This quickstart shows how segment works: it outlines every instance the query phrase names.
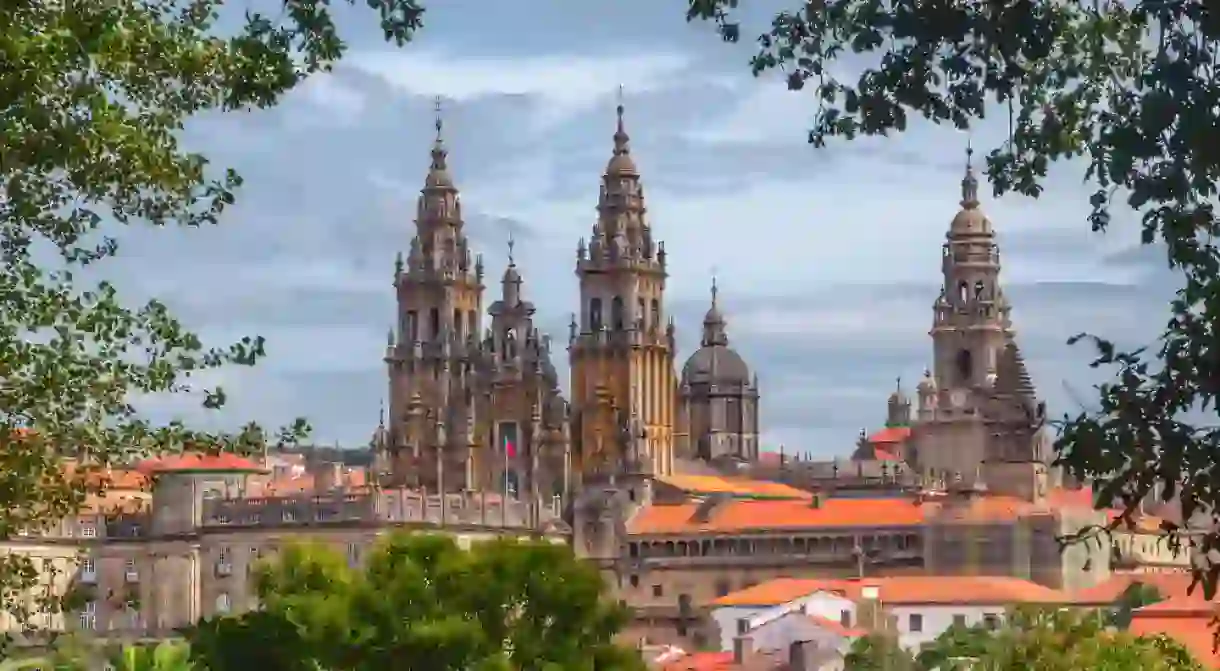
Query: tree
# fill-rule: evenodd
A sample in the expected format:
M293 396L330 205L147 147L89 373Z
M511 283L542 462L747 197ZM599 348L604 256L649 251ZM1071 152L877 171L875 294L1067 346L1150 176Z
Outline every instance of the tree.
M1136 582L1132 584L1119 596L1111 610L1109 621L1112 625L1125 630L1130 624L1133 612L1137 609L1163 600L1159 590L1153 585Z
M1220 229L1215 206L1220 168L1220 127L1215 60L1220 32L1216 6L1205 0L793 0L798 8L777 15L751 64L755 74L781 67L792 91L811 87L819 109L808 141L820 148L831 139L904 132L915 117L965 128L989 115L1007 115L1010 139L987 155L987 173L998 196L1010 190L1037 197L1051 162L1083 157L1085 178L1094 185L1089 222L1095 232L1109 228L1113 207L1128 207L1141 217L1141 243L1161 245L1168 264L1181 276L1181 287L1170 302L1164 331L1153 346L1126 350L1097 335L1079 335L1097 350L1092 366L1113 369L1113 380L1098 387L1099 407L1064 418L1057 444L1057 462L1073 477L1095 483L1101 501L1122 500L1128 510L1114 525L1128 523L1139 501L1159 489L1164 500L1178 500L1185 520L1198 511L1220 511L1220 481L1211 476L1219 441L1220 360L1213 346L1220 326L1220 250L1212 238ZM689 0L687 18L714 20L724 40L737 42L741 31L732 14L740 0ZM850 52L869 64L854 82L835 78L835 61ZM1201 576L1210 599L1220 570L1218 563ZM1220 547L1220 537L1214 531L1198 541L1204 551ZM1175 525L1164 528L1174 545L1182 540Z
M887 633L873 633L855 639L844 658L844 667L846 671L914 671L917 667L915 661L909 653L900 646L896 637Z
M255 580L261 608L240 614L204 620L186 633L194 659L213 671L259 668L274 671L325 669L348 671L401 668L402 660L431 671L583 671L630 671L644 668L637 651L620 648L612 640L627 618L622 606L605 601L603 580L594 567L577 560L568 547L539 541L498 540L475 545L471 550L461 550L448 535L398 534L373 547L358 566L322 544L289 546L276 562L262 566Z
M1019 608L1011 611L1003 624L995 632L979 627L950 627L916 657L920 671L952 671L959 668L982 669L989 671L1015 671L1029 669L1044 671L1077 671L1081 669L1097 669L1101 671L1201 671L1201 667L1181 645L1163 637L1138 637L1109 628L1098 614L1072 609Z
M252 424L237 433L199 433L178 422L155 426L135 406L140 394L194 393L205 409L224 405L224 390L195 388L191 377L224 364L253 365L263 354L263 339L250 336L229 347L208 348L159 302L128 305L111 283L86 281L81 270L118 256L117 230L134 225L193 228L217 223L242 181L236 173L212 167L203 155L185 152L177 138L185 121L198 113L274 106L286 91L340 59L346 48L334 29L328 0L283 0L279 17L249 12L246 4L226 8L224 0L114 0L82 3L17 0L5 4L0 24L0 380L0 540L78 512L87 493L104 490L103 467L136 457L188 449L251 451L270 441L292 442L307 429L300 420L277 435ZM38 581L38 573L24 557L6 553L0 560L0 606L22 621L30 615L23 596ZM421 25L422 8L413 0L369 0L387 39L402 46ZM226 9L238 14L235 29L222 34L217 27ZM65 472L64 459L75 459L78 467Z

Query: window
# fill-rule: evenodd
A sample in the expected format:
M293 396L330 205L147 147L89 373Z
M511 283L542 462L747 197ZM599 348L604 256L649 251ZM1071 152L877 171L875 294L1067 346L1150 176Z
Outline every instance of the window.
M738 618L737 621L737 632L738 636L747 634L749 631L749 620L746 618Z
M360 545L356 543L349 543L347 546L347 557L349 564L354 565L359 563L360 559Z
M966 619L965 615L961 614L954 614L952 622L954 627L966 627Z
M984 625L987 630L995 630L999 628L999 617L995 614L984 614Z
M92 523L81 523L81 536L84 538L95 538L97 534L96 533L96 526Z
M611 309L613 330L620 331L624 329L624 305L621 297L617 296L612 299L612 305Z
M138 574L135 559L127 559L125 563L125 578L127 582L135 582L138 578Z
M913 633L917 633L922 632L923 626L922 614L909 614L908 630Z
M659 597L663 596L663 589L662 585L658 584L654 584L652 587L652 593L654 597Z
M282 518L285 523L291 523L296 521L296 515L294 510L285 509L282 514Z
M440 329L440 314L438 308L430 308L430 339L435 340L439 337Z
M852 627L852 614L850 610L845 609L841 610L840 617L840 624L844 627Z
M96 581L96 563L93 557L87 557L82 559L80 570L81 575L80 578L82 582L91 583Z
M602 324L602 302L600 298L593 298L590 300L589 317L590 330L595 333L601 330Z
M726 579L716 580L715 589L717 597L725 596L730 592L730 582Z
M222 592L216 597L215 604L215 612L223 614L229 612L231 605L230 596L226 593Z
M640 582L638 575L631 575L629 579L630 585L633 587L638 587Z
M89 601L84 604L79 616L81 628L85 630L92 630L96 629L97 619L97 605L96 601Z

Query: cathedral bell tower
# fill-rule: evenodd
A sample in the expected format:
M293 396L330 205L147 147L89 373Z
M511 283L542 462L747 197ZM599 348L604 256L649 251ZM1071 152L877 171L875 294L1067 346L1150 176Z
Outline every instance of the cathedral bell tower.
M580 312L572 318L569 341L574 442L573 469L585 481L616 475L662 475L673 473L673 432L676 398L674 327L665 314L666 255L663 244L655 242L647 218L641 177L631 155L620 101L612 156L607 165L600 189L597 220L587 243L582 238L577 251L576 273L580 290Z
M405 264L400 255L393 274L397 301L397 326L391 332L385 358L389 371L390 418L386 438L394 479L433 490L468 488L473 437L465 435L474 403L470 400L474 364L478 354L483 273L482 260L473 258L464 230L459 193L449 172L438 102L435 139L431 154L431 163L417 203L414 234Z
M917 440L916 451L922 469L937 472L933 476L972 478L985 456L984 451L988 438L982 416L994 384L1000 355L1013 337L1010 318L1010 306L999 284L1000 258L992 223L979 207L978 184L971 162L971 150L967 150L966 171L961 183L961 208L952 220L942 248L942 287L933 307L933 323L930 333L933 343L933 366L927 379L920 384L917 434L928 435L934 425L937 441Z

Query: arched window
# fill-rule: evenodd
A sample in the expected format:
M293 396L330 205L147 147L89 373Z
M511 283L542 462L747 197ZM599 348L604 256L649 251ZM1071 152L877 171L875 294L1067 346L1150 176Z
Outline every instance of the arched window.
M957 366L959 378L962 382L969 382L973 376L973 362L971 352L966 349L958 351L957 360Z
M602 302L600 298L591 298L589 308L589 323L591 331L596 332L601 330L602 324Z
M468 328L467 333L469 338L477 339L479 336L478 321L477 312L471 309L468 313Z
M438 308L432 308L429 315L430 319L430 338L435 339L439 337L440 327L440 317Z
M463 332L464 322L461 309L455 308L453 311L453 335L456 341L461 341L465 338Z
M983 282L980 280L975 282L974 289L974 295L977 300L981 300L983 297L985 286Z
M651 322L655 327L659 328L661 324L660 305L659 300L655 299L652 299L651 304Z
M960 304L964 304L968 301L969 297L969 291L967 283L963 280L959 285L959 296Z
M230 596L226 593L222 592L215 598L215 611L220 614L229 613L231 606L231 601Z
M613 329L617 331L623 330L624 326L624 308L623 299L616 295L612 300L612 321Z
M419 339L418 319L418 315L416 311L412 310L407 312L407 331L410 342L413 342Z
M646 302L644 298L639 298L638 301L637 312L634 318L638 321L638 325L641 329L646 326L644 322L647 314Z

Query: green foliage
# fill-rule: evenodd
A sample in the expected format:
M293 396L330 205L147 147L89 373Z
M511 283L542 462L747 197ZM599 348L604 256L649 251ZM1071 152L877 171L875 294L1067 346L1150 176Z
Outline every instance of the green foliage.
M1028 668L1043 671L1078 671L1082 669L1096 669L1100 671L1200 671L1201 667L1181 645L1163 637L1137 637L1108 627L1100 615L1077 609L1018 608L1010 612L1005 622L994 632L981 627L951 627L923 649L915 660L920 671L948 671L964 668L992 671L1023 671Z
M1099 407L1065 418L1057 445L1058 463L1075 478L1095 481L1102 501L1124 500L1129 512L1160 485L1165 500L1178 500L1186 519L1197 511L1220 510L1220 480L1213 475L1220 444L1217 397L1220 392L1220 358L1213 353L1220 320L1220 251L1213 239L1220 229L1215 208L1220 167L1220 124L1215 64L1220 30L1215 4L1202 0L1020 0L993 2L946 0L793 0L794 10L778 13L751 63L755 73L781 68L791 90L809 89L819 109L808 140L818 148L831 139L902 132L918 117L964 129L987 114L1007 117L1010 139L987 155L987 173L998 195L1010 190L1037 197L1051 162L1083 157L1084 176L1094 187L1088 224L1097 232L1110 227L1112 207L1128 208L1141 218L1140 243L1159 244L1182 283L1170 304L1163 332L1153 346L1127 351L1098 336L1080 335L1097 349L1093 365L1114 370L1112 381L1099 387ZM714 20L724 40L737 41L741 33L733 12L740 0L688 0L688 19ZM1220 573L1219 563L1203 577L1209 598ZM1207 551L1220 542L1214 532L1200 542ZM1182 540L1173 526L1165 528L1175 545ZM854 56L846 70L838 62L846 53ZM863 69L853 80L835 74Z
M594 568L574 558L569 547L544 542L492 541L462 551L449 536L420 534L390 536L369 552L362 565L353 567L342 554L320 544L289 546L276 561L262 565L256 578L260 610L202 621L187 633L194 658L211 671L249 669L358 671L401 667L403 659L430 671L632 671L644 668L637 652L617 647L612 640L626 620L624 609L603 599L603 580Z
M1159 591L1155 586L1136 582L1132 584L1121 594L1111 610L1109 621L1112 625L1121 629L1126 629L1130 624L1133 613L1136 609L1164 600Z
M194 668L191 661L189 649L185 643L166 641L151 645L123 645L110 656L109 664L116 671L190 671Z
M917 667L915 661L909 653L900 646L895 636L878 633L860 637L853 641L851 646L844 658L844 668L849 671L915 671Z
M195 449L252 451L269 441L292 443L307 430L302 420L274 435L255 425L224 435L193 431L179 422L159 427L141 416L134 404L142 394L194 393L206 409L222 407L224 390L197 388L198 373L227 364L252 365L264 355L263 339L250 336L229 347L208 348L159 302L127 305L111 283L87 281L80 270L119 255L118 229L133 225L192 228L217 223L242 181L236 173L212 167L204 156L185 151L178 142L183 123L199 113L271 106L306 77L328 67L345 52L331 19L329 0L283 0L279 17L250 12L244 3L226 7L223 0L108 0L96 2L10 1L0 17L0 379L0 541L23 529L41 527L78 510L87 492L104 486L88 478L106 465L149 454ZM0 606L25 621L31 613L20 597L36 584L38 573L23 556L0 556ZM423 9L413 0L368 0L387 39L401 45L419 28ZM238 20L238 29L222 35L216 27L227 11ZM84 466L66 475L61 468L63 458L77 458Z

